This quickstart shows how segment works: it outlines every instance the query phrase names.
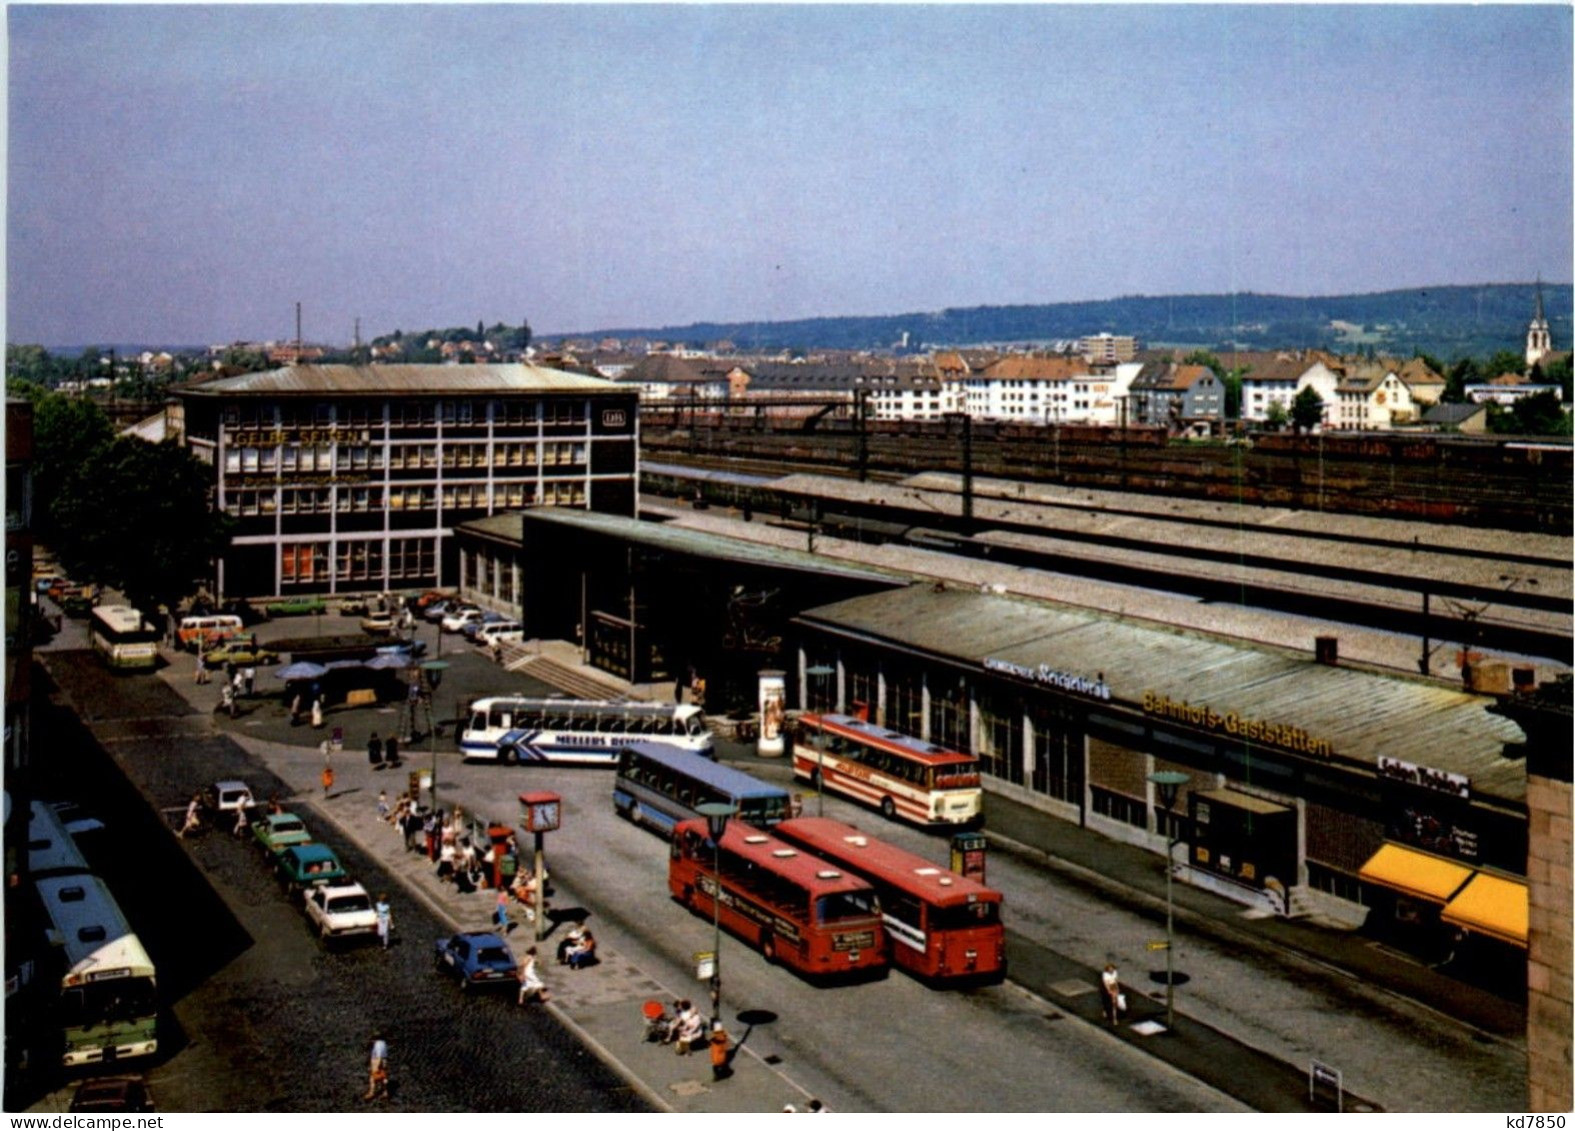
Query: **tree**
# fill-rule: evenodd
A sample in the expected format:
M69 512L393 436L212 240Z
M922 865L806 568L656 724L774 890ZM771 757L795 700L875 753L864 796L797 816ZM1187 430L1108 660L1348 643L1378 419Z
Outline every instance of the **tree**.
M1480 370L1486 380L1506 374L1520 374L1526 369L1524 355L1508 350L1499 350L1489 358Z
M1310 432L1324 421L1324 401L1316 389L1310 385L1300 390L1293 399L1290 411L1290 419L1297 432Z
M1271 401L1265 413L1265 422L1266 426L1276 431L1282 431L1290 421L1290 415L1282 401L1277 399Z
M96 401L56 393L45 393L34 401L34 486L38 532L47 541L53 540L60 531L57 505L67 481L100 450L110 444L114 437L114 426Z
M1218 357L1209 351L1199 349L1189 354L1182 360L1185 365L1203 365L1209 368L1219 381L1224 391L1223 404L1223 419L1239 419L1242 394L1242 379L1250 370L1251 366L1240 366L1228 369Z
M194 583L210 575L212 561L226 547L233 523L229 516L209 509L210 468L174 440L155 445L134 437L120 437L96 449L64 483L53 506L59 531L55 550L69 575L118 588L133 605L150 613L161 605L171 608L191 592Z

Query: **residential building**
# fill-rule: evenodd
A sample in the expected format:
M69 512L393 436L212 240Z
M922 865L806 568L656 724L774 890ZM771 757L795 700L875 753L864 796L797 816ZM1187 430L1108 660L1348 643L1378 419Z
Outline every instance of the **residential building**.
M1331 423L1332 427L1345 430L1386 430L1401 424L1414 423L1419 415L1409 388L1394 368L1383 364L1359 364L1348 370L1336 388L1335 412Z
M1130 424L1139 425L1160 425L1179 433L1208 433L1224 420L1224 388L1217 376L1207 366L1159 360L1144 363L1131 381L1128 394Z
M1072 386L1074 378L1090 376L1089 364L1080 358L1012 353L963 378L966 412L978 419L1047 423L1066 418L1076 400ZM1092 394L1084 393L1085 400Z
M1487 431L1487 411L1484 405L1477 403L1442 403L1426 407L1422 415L1422 425L1432 429L1471 435L1481 435Z
M1413 402L1419 406L1435 405L1439 403L1446 386L1446 379L1435 371L1420 357L1413 357L1400 365L1396 373L1409 389Z
M1134 337L1114 335L1107 332L1103 332L1094 336L1082 338L1079 343L1079 351L1090 363L1103 364L1112 364L1132 361L1137 353L1137 343Z
M300 366L223 378L180 389L186 445L213 468L214 504L236 518L236 533L216 567L216 592L238 597L390 590L454 585L459 573L451 533L455 523L545 503L627 515L638 509L637 398L630 389L596 378L531 365L469 365Z

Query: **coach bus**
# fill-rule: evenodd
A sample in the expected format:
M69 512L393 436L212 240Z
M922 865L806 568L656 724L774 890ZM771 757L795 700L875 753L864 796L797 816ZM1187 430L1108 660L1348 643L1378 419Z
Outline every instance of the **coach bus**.
M114 670L151 670L157 667L159 631L147 621L139 610L123 605L95 606L90 621L91 645L106 665Z
M808 977L820 979L884 976L888 968L887 946L877 896L871 884L740 821L729 821L718 849L710 839L705 819L681 822L676 826L670 851L669 889L672 896L695 913L709 919L717 915L722 925L757 948L769 963L780 963ZM720 867L720 899L716 894Z
M157 1050L155 966L101 879L86 873L39 877L35 885L49 925L51 975L58 978L58 996L53 996L51 1013L63 1040L62 1065L69 1067L150 1055Z
M711 757L714 743L701 710L693 705L589 700L492 697L475 701L458 739L464 759L497 760L509 765L521 762L569 763L610 766L616 763L620 747L636 742L658 742Z
M840 713L802 715L792 751L795 777L806 780L816 789L836 792L879 809L888 820L899 816L921 825L972 826L982 822L982 795L977 759Z
M779 823L773 835L870 882L877 894L890 945L892 964L932 984L999 981L1005 978L1005 933L1001 917L1002 893L892 845L869 836L850 826L827 818L801 817Z
M75 841L54 808L41 801L32 801L31 806L27 848L27 870L30 877L89 873L91 869Z
M758 780L741 771L692 752L656 743L641 742L624 746L619 753L613 792L614 810L632 822L669 837L678 822L699 817L699 805L713 802L733 805L739 819L755 827L768 827L792 815L792 802L788 791Z

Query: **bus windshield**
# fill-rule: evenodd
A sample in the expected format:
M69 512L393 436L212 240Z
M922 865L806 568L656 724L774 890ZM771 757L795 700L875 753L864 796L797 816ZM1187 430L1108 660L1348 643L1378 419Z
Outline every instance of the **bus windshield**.
M59 1002L62 1023L68 1027L89 1027L105 1023L151 1016L157 1009L154 982L150 977L125 977L93 982L64 989Z
M816 900L817 923L831 923L853 919L867 919L877 914L877 902L873 891L851 891L822 896Z
M999 904L992 901L980 901L972 903L953 906L932 908L929 918L930 930L942 931L995 926L999 921Z

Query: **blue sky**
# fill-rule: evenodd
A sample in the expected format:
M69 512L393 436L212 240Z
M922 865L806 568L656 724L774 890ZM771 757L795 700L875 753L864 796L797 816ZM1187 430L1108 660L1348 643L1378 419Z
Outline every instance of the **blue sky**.
M7 340L59 345L104 342L206 343L292 336L298 299L309 339L347 343L357 316L365 334L527 318L538 333L644 326L1240 290L1302 295L1572 277L1571 8L1546 6L431 6L66 6L8 8Z

